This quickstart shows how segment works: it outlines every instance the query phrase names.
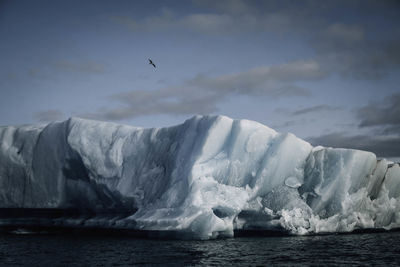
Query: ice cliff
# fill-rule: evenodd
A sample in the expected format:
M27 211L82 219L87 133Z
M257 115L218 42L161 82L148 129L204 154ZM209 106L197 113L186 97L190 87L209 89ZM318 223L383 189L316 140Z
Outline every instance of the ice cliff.
M378 160L373 153L358 150L315 147L291 134L282 134L256 122L245 120L235 120L221 116L196 116L174 127L144 129L110 123L73 118L66 121L37 126L0 127L0 208L52 208L75 209L96 214L113 213L115 217L72 218L51 222L61 225L86 227L92 225L108 228L172 231L181 233L184 237L206 239L221 236L233 236L234 230L270 230L301 234L329 232L346 232L358 229L375 228L393 229L400 226L400 166L385 160Z

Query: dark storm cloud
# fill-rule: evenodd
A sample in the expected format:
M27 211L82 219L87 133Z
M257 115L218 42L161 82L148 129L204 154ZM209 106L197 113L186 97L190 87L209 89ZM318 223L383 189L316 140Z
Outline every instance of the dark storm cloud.
M311 144L315 145L320 145L329 147L344 148L349 148L362 150L374 152L377 156L382 157L400 157L400 136L394 137L382 137L362 135L356 135L350 136L343 133L332 133L330 134L324 135L316 137L311 137L307 139Z
M313 81L322 79L326 75L317 63L312 61L297 61L287 63L264 67L259 67L246 71L212 77L204 75L198 75L178 86L146 91L142 90L137 90L123 93L113 94L108 98L119 106L113 108L103 107L95 113L83 114L83 116L100 119L115 120L121 120L145 115L164 114L182 115L193 114L202 114L216 112L218 109L218 104L229 97L236 95L244 95L252 97L264 97L267 99L273 99L289 97L301 97L310 96L310 91L295 84L300 81Z
M262 1L257 3L254 1L216 1L210 2L204 1L195 1L202 9L197 9L191 13L180 14L177 10L165 6L154 11L152 15L144 18L138 19L132 16L111 15L107 17L110 21L123 25L128 28L135 31L150 31L179 30L186 30L195 31L206 34L214 34L216 33L224 35L235 33L269 31L280 31L288 29L295 24L295 20L300 23L298 16L293 10L288 10L286 6L284 10L271 10L266 7Z
M331 42L324 40L320 42L314 42L313 45L318 53L317 60L333 73L337 73L346 78L351 78L371 80L383 79L390 71L399 69L400 65L400 58L398 49L392 49L400 43L400 36L396 36L397 40L377 41L373 42L365 40L366 41L354 41L344 44L342 42L342 46L336 46Z
M107 18L111 21L120 24L134 31L154 31L156 32L170 30L185 30L194 31L206 34L218 34L222 32L229 33L235 32L238 30L233 27L237 22L233 18L225 14L217 14L197 13L179 16L172 10L164 8L159 13L157 16L151 16L139 21L130 16L118 16L112 15Z
M334 111L339 109L338 107L334 107L326 104L321 104L323 105L317 105L305 108L303 108L295 110L294 111L286 108L279 108L275 109L276 112L281 113L286 115L295 116L312 113L316 113L330 111Z
M325 68L327 72L340 74L344 77L360 79L382 79L389 71L400 68L400 32L397 26L400 22L400 13L395 11L400 9L400 2L396 1L308 1L304 2L294 1L252 1L228 0L226 1L192 1L201 9L196 9L196 12L181 14L175 10L166 8L156 11L155 15L138 20L132 17L110 16L110 20L126 26L134 30L149 31L182 30L194 31L205 34L231 35L255 33L256 34L266 33L278 36L296 36L309 44L316 52L315 60ZM372 27L370 21L375 21Z
M390 125L392 126L387 126L380 130L378 133L385 135L399 135L400 133L400 125Z
M381 101L377 102L373 102L361 108L357 111L357 115L361 121L359 125L360 127L364 127L381 126L381 127L398 129L400 126L400 93L388 96Z
M329 105L316 105L318 106L314 106L307 108L300 109L292 112L292 115L303 115L303 114L319 112L326 111L331 111L338 110L338 108L337 107L333 107Z
M370 135L347 135L343 133L335 133L309 138L307 139L314 145L321 145L326 146L359 149L373 152L379 156L384 157L400 157L400 94L393 94L380 101L372 102L356 111L357 117L360 119L359 128L369 128L371 131Z
M60 111L58 110L52 109L50 110L44 110L37 112L34 114L36 119L41 122L49 122L54 121L61 120L64 118L64 114Z

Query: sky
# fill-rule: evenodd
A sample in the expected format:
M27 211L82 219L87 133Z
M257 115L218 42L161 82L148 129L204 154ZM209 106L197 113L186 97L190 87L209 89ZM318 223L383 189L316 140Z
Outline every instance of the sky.
M281 132L290 132L316 145L362 149L374 152L380 157L400 158L400 2L380 0L318 1L195 0L179 1L88 1L0 0L0 125L13 125L41 123L78 117L121 123L144 127L162 127L178 124L195 115L220 114L236 119L255 120ZM156 65L156 69L147 62L150 57Z

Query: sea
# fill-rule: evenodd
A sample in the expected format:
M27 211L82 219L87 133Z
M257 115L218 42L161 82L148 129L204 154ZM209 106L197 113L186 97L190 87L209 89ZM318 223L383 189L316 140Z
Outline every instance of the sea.
M308 236L281 236L243 237L200 241L178 240L160 240L98 234L94 235L57 233L55 234L18 231L0 235L0 266L105 266L272 266L291 266L295 265L316 266L367 266L400 266L400 232L365 233L359 234L339 234Z

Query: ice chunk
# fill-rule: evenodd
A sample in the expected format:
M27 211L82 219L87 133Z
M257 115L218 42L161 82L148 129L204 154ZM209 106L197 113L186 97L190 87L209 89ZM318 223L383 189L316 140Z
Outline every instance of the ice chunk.
M299 188L302 184L298 179L297 177L291 176L287 178L286 177L285 184L287 186L293 188Z
M205 239L221 236L233 236L235 230L269 230L286 231L297 234L350 231L362 228L380 228L389 229L400 226L400 168L398 164L390 164L385 160L377 160L373 153L358 150L315 147L291 134L281 134L259 123L246 120L235 120L222 116L196 116L179 125L170 127L145 129L103 122L73 118L66 121L36 126L0 127L0 208L38 208L71 209L83 216L76 215L43 220L27 219L22 221L27 225L39 222L58 226L125 228L140 230L171 231L182 237ZM12 219L0 221L3 225L14 223Z
M388 191L389 192L389 196L390 198L394 198L396 199L400 197L400 168L399 164L394 164L387 170L383 184Z

